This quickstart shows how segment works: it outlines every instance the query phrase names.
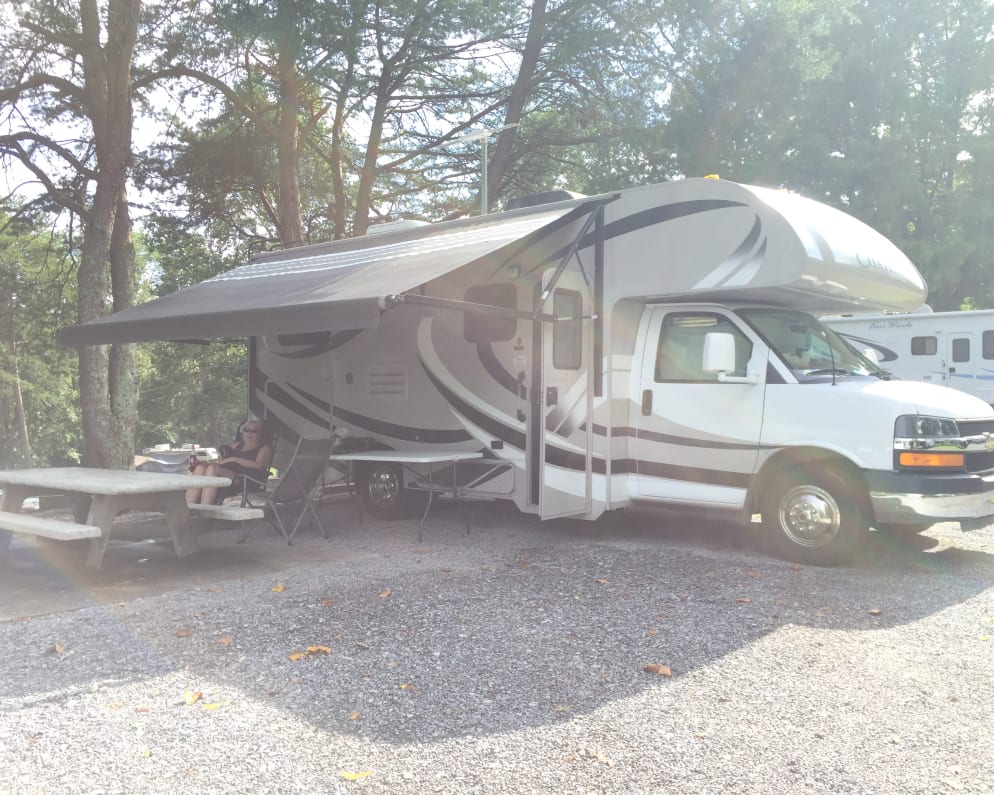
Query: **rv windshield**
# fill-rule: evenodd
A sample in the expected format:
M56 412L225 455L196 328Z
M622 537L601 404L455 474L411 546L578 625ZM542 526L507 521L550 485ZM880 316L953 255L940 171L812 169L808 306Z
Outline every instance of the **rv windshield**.
M794 371L800 377L829 375L834 376L854 375L887 378L886 373L839 336L812 316L802 312L767 308L741 309L739 314L757 330L774 350Z

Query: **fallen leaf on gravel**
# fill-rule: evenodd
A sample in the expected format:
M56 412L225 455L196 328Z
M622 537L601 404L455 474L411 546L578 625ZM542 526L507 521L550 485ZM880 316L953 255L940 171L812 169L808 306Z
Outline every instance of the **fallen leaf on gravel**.
M358 720L361 716L361 711L354 711L350 713L347 719L350 721L354 721Z
M140 756L143 758L150 758L151 756L151 750L146 748L141 751Z
M303 651L294 651L288 655L290 660L296 662L307 657L308 656L307 652Z
M379 592L378 596L381 598L387 598L391 596L392 592L390 589L384 589L383 591Z
M608 584L609 580L605 578L598 578L594 581L598 584Z
M983 635L979 637L980 642L981 641L988 641L992 638L989 637L991 636Z
M119 709L125 706L125 702L114 702L106 705L106 708L111 709Z
M570 712L571 708L569 705L555 705L552 707L552 711L561 714Z
M206 703L202 704L202 708L206 711L214 711L223 707L229 703L227 702L215 702L213 703Z
M192 634L190 630L185 628L178 629L175 634L178 637L186 638L184 637L190 637Z
M658 663L651 663L644 666L644 671L650 673L654 673L661 676L671 676L672 674L671 670L668 666Z
M184 703L187 705L192 705L198 702L202 697L202 691L185 691L183 695Z
M401 683L399 688L406 691L409 690L413 691L417 689L416 685L411 684L407 683Z
M364 650L364 651L369 649L369 645L363 642L356 642L356 647L360 650Z
M149 708L147 707L139 707L135 709L136 714L137 713L146 714L150 712Z
M373 775L372 771L358 771L354 772L342 771L338 775L345 780L350 781L355 781Z
M763 576L761 572L757 571L748 571L747 576L753 579L762 579Z
M881 609L877 608L873 608L868 611L871 616L877 616L881 615L882 611Z
M739 597L734 600L738 603L751 603L752 599L749 597Z
M658 636L661 631L657 628L651 628L645 631L645 636Z
M793 564L789 566L789 568L794 571L800 571L804 569L804 566L797 564Z
M308 654L331 654L333 650L329 647L324 645L311 645L313 646L308 646L306 650Z
M276 593L281 593L285 591L285 585L281 582L276 584L271 590Z
M485 566L481 566L481 570L485 571L489 571L491 570L491 566L487 565L483 565Z
M441 567L440 570L441 571L445 573L451 572L452 569L449 567Z
M335 600L331 598L325 598L320 601L320 605L323 607L331 607L336 604Z
M220 646L221 645L227 646L233 644L233 636L227 635L219 638L217 642Z
M46 649L46 653L51 654L63 654L65 651L65 647L58 643L56 643Z

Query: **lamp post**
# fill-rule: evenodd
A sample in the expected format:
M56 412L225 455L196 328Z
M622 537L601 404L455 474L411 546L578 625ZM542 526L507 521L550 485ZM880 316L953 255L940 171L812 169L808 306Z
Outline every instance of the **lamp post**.
M515 122L496 129L487 129L472 131L451 139L451 143L481 141L481 164L480 187L480 207L482 216L488 214L488 142L490 136L517 125Z

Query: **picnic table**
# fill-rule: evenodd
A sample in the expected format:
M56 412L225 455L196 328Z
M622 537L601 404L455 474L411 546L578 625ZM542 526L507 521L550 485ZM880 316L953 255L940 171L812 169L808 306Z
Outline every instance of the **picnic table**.
M12 531L65 540L89 538L90 542L86 565L99 569L114 528L114 518L123 511L140 510L162 513L177 555L182 557L191 553L195 547L187 529L190 512L185 499L185 489L230 486L229 478L169 473L145 472L79 467L64 468L41 468L0 471L0 488L4 489L0 503L0 553L7 548ZM71 499L75 521L66 521L20 513L26 498L52 494L65 495Z
M350 480L350 490L354 484L354 474L350 467L357 462L375 462L396 464L405 469L411 469L416 466L424 467L427 471L428 483L428 499L418 529L418 538L419 544L423 539L423 528L432 505L435 491L451 491L455 500L463 505L463 512L467 535L469 531L469 518L460 495L456 468L459 461L483 459L483 452L459 452L431 450L374 450L368 451L334 453L329 457L332 462L341 462L350 464L348 476ZM442 485L434 483L434 477L437 467L451 465L452 469L452 485Z

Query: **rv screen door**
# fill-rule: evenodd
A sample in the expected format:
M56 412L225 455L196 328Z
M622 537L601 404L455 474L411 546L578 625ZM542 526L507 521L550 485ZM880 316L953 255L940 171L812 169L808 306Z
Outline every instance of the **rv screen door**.
M539 514L543 518L586 514L590 511L592 452L592 428L590 423L592 386L592 325L590 320L592 301L589 289L582 275L572 270L562 274L544 306L544 312L555 316L555 322L540 322L541 389L533 404L537 422L533 426L529 463L539 490ZM544 278L553 276L551 269Z

